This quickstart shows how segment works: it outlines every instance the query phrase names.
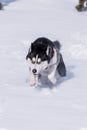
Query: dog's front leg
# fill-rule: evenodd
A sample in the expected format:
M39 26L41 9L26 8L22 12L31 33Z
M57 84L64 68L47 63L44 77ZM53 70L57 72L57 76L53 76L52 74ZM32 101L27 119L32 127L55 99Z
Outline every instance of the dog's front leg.
M55 78L56 72L56 68L55 66L53 72L49 75L48 76L49 80L54 84L56 83L56 76Z
M32 72L30 75L30 86L32 86L36 85L36 81L35 76Z

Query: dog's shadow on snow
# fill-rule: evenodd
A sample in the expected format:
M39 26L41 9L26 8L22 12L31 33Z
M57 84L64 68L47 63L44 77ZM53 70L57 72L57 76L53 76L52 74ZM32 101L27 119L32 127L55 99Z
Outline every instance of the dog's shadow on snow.
M54 84L53 84L48 80L50 79L45 78L47 79L42 78L41 81L42 82L38 85L37 85L36 89L41 90L45 88L53 89L54 88L58 88L61 86L59 85L67 81L72 79L73 77L74 79L74 73L71 71L76 67L72 66L68 66L67 68L67 72L65 77L58 77L57 82Z

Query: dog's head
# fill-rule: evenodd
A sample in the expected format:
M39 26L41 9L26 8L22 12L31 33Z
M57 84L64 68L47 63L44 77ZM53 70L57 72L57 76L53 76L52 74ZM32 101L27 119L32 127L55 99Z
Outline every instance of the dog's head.
M29 63L29 67L32 73L36 75L40 74L42 72L47 68L50 61L53 56L54 53L53 48L53 47L49 45L47 39L42 39L44 38L40 39L39 39L32 43L29 49L29 51L26 57L26 59L27 59Z

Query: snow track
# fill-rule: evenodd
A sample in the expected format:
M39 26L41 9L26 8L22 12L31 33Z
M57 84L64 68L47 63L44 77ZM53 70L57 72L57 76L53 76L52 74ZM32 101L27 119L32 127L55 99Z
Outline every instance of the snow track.
M61 130L87 130L87 12L78 13L74 7L77 3L77 1L63 0L60 1L56 0L20 0L13 2L13 0L6 1L0 0L4 3L9 6L4 6L4 10L0 12L0 130ZM59 40L62 45L61 52L63 56L67 69L67 76L59 79L57 84L54 86L50 86L50 84L44 84L35 88L31 88L28 81L29 77L28 65L26 61L26 55L31 42L37 38L42 36L47 37L52 40Z

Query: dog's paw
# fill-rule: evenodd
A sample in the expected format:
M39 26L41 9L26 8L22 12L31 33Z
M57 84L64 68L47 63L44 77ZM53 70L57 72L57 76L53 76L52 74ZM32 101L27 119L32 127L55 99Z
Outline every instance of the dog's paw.
M29 83L31 87L35 86L37 84L35 82L31 82Z
M36 84L37 83L33 81L29 81L31 82L29 83L31 87L35 86Z

